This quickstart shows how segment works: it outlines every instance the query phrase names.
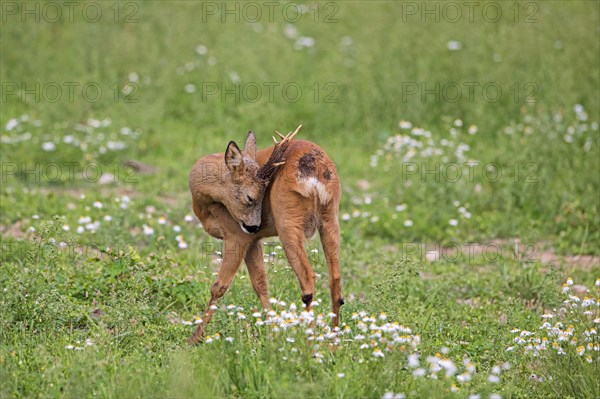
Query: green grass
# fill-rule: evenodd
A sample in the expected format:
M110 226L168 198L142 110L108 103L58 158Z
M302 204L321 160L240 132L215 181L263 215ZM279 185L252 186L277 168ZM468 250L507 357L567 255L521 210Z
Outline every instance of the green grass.
M112 3L100 3L103 18L92 24L77 11L72 22L65 14L59 23L27 16L24 23L4 2L1 47L2 108L0 115L2 142L0 317L0 397L374 397L402 393L408 397L490 397L599 397L598 371L597 304L584 307L560 291L568 276L591 291L580 295L598 299L600 241L599 42L600 5L593 2L521 2L516 22L514 3L502 3L502 18L490 23L480 14L485 2L475 8L474 20L454 23L408 13L407 6L424 3L350 2L322 3L316 22L313 10L291 25L279 12L254 24L207 14L207 7L224 3L154 2L122 3L117 24ZM337 164L342 184L342 282L346 300L341 319L352 330L335 345L320 322L313 326L315 340L302 324L280 331L257 323L252 313L261 310L243 265L207 331L213 341L190 349L185 342L194 327L188 324L204 309L218 264L220 244L200 229L191 214L186 175L197 157L223 150L230 139L240 142L252 128L261 147L269 145L272 132L292 129L302 122L301 137L319 143ZM287 304L274 307L279 313L301 303L298 283L275 239L267 244L270 295ZM317 277L318 312L328 319L329 301L326 267L318 241L310 241L309 251ZM360 327L373 317L377 325L396 322L410 329L406 343L392 345ZM302 88L297 102L285 100L284 85ZM94 103L81 90L91 83L103 91ZM483 86L501 87L502 93L493 102ZM299 36L314 38L313 46L294 48ZM566 341L540 325L547 321L557 328ZM142 172L126 167L126 161L143 162ZM409 365L409 355L419 353L419 367ZM134 10L136 23L123 23L123 17ZM264 90L257 100L250 90L257 85ZM222 89L235 90L239 81L240 99ZM53 102L55 84L62 88L61 96ZM449 51L450 41L460 42L460 50ZM72 102L66 84L75 84ZM219 89L215 95L202 92L207 87ZM275 87L270 101L265 84ZM536 22L523 21L534 10ZM450 363L458 369L444 377ZM456 102L453 87L463 90ZM335 22L323 22L334 11ZM461 257L447 248L463 249ZM546 336L548 349L538 349ZM373 356L376 346L385 356ZM423 367L425 376L412 375Z

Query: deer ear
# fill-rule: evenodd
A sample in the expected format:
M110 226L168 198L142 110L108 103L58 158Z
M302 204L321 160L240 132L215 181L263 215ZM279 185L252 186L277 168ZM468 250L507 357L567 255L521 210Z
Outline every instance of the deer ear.
M247 136L243 153L250 158L254 160L256 159L256 139L254 134L253 131L249 131L248 135Z
M233 172L243 165L243 156L239 148L234 141L230 141L227 147L225 154L225 163L229 170Z

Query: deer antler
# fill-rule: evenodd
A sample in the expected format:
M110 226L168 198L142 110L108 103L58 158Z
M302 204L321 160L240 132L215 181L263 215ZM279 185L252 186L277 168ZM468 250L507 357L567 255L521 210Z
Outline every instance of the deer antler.
M275 146L268 161L257 171L257 176L268 183L273 178L277 168L285 163L283 156L291 141L299 131L302 126L301 124L294 132L290 132L285 136L284 136L276 130L277 135L282 139L279 143L275 137L273 137Z

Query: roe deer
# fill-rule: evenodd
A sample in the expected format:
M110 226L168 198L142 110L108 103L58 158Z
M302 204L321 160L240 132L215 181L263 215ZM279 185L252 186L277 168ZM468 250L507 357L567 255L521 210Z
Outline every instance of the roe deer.
M275 145L257 152L254 133L249 131L243 151L231 140L225 152L206 156L197 161L190 172L189 181L193 209L208 234L224 241L223 260L215 282L211 288L211 297L198 327L188 342L194 345L202 339L205 328L212 318L215 304L227 290L243 259L247 267L252 285L264 309L270 308L267 290L267 277L264 266L261 238L279 236L284 252L299 281L306 310L310 310L315 288L315 274L309 262L304 246L306 238L312 237L318 228L327 264L333 311L336 316L333 320L334 328L339 322L339 310L343 302L338 259L340 235L338 217L341 189L335 165L320 147L310 141L292 140L301 126L294 132L284 136L277 132L281 139L279 143L274 137Z

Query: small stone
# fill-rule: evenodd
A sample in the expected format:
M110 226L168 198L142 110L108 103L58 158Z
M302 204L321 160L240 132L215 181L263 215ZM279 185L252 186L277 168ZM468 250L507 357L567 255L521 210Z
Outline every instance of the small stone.
M577 296L581 298L583 298L589 294L589 292L588 288L582 285L573 285L571 288L572 293Z

